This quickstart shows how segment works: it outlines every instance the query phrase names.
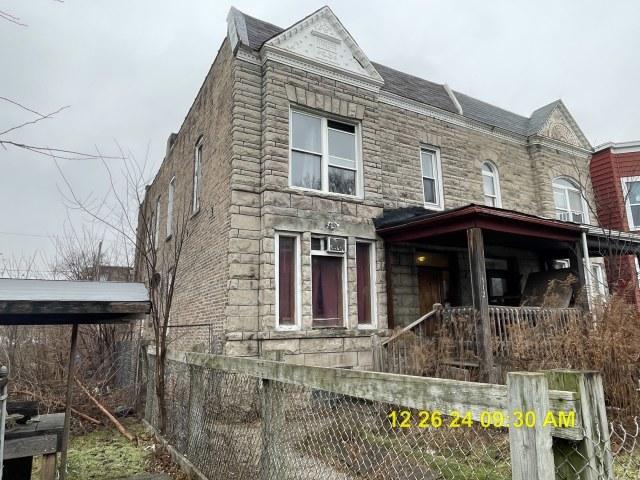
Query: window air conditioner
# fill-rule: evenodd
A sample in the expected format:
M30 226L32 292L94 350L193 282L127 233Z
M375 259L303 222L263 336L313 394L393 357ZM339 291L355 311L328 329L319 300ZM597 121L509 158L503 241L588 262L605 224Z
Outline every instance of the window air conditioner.
M327 252L332 253L340 253L342 254L346 252L346 239L338 237L328 237Z

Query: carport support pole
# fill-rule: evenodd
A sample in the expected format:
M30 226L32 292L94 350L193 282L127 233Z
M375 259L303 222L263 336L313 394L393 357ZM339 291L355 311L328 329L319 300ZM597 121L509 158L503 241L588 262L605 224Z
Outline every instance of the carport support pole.
M75 360L77 344L78 328L78 323L73 323L72 328L71 342L68 366L65 410L64 425L62 438L61 455L59 471L59 480L65 480L66 476L66 470L67 454L70 428L72 396L73 390L73 385L75 369Z

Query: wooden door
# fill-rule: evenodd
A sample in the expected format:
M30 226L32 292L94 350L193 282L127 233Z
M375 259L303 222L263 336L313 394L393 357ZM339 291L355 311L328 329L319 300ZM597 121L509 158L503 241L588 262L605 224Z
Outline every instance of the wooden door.
M435 303L443 303L443 271L437 269L422 267L418 267L418 282L419 294L420 314L421 316L431 311Z

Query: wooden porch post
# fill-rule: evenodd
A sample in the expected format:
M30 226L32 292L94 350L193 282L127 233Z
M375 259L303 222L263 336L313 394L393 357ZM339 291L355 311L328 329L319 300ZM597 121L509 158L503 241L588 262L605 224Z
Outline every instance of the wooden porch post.
M492 339L492 331L490 323L486 274L483 236L481 228L474 227L467 230L467 237L470 267L471 289L476 319L476 339L480 361L480 381L493 383L495 379L493 364Z
M393 278L392 265L391 242L384 242L385 258L385 279L387 298L387 329L395 329L394 306Z
M577 280L578 288L576 301L577 305L586 310L590 310L590 289L588 277L591 273L586 270L585 259L583 248L581 241L578 241L573 244L574 248L570 253L570 257L571 265L577 267L578 276Z

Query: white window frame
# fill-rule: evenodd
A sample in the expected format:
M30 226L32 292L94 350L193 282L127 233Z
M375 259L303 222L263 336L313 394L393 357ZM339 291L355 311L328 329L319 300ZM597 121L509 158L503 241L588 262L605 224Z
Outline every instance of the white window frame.
M622 177L621 179L623 196L627 218L627 223L630 231L636 231L640 230L640 225L635 225L633 219L632 211L631 207L632 207L629 196L629 189L627 183L632 182L640 182L640 176L632 176L630 177Z
M348 308L349 304L348 293L348 279L347 274L348 270L347 266L348 260L348 239L344 237L340 238L344 238L347 243L346 251L342 254L330 253L325 250L314 250L310 248L310 269L311 297L311 329L345 328L349 323L349 319ZM342 325L330 326L332 327L316 326L313 325L314 318L313 317L313 256L319 256L338 257L342 258L343 270L342 277L343 320ZM316 238L321 238L325 239L325 249L330 235L312 235L311 239Z
M192 209L192 215L198 212L200 208L200 194L202 186L202 164L203 142L203 137L201 136L196 143L194 151L194 159L193 182Z
M592 272L590 272L594 277L592 282L594 295L602 296L607 296L607 285L605 281L605 277L603 265L597 262L591 262Z
M637 287L638 286L640 286L640 263L637 255L634 255L634 261L636 272Z
M275 274L275 318L276 322L275 326L276 330L285 331L298 330L301 328L302 308L302 293L301 257L301 234L294 232L276 232L274 241L275 251L274 260L275 266L274 270ZM281 236L294 238L296 251L295 260L295 310L295 320L293 325L280 325L279 312L279 240Z
M290 188L303 191L314 192L318 192L330 196L334 196L350 198L363 198L364 194L363 185L363 164L362 159L361 132L360 123L350 120L346 120L336 116L311 113L305 110L296 108L289 108L289 163L288 184ZM349 125L354 126L356 162L355 179L356 194L352 195L329 191L329 170L330 162L328 133L329 129L328 124L328 120ZM292 184L292 159L294 150L299 152L321 157L321 190L298 186ZM319 153L293 147L293 114L295 113L320 119L321 123L321 140L322 152ZM349 169L346 167L340 166L339 168Z
M170 181L168 186L167 201L167 208L166 231L166 238L168 239L172 237L173 231L173 213L174 203L175 189L176 177L174 176Z
M378 325L377 308L377 294L376 287L377 283L376 272L376 242L374 241L363 239L356 239L356 243L364 243L370 245L369 254L370 252L370 268L371 290L371 324L359 324L357 314L355 320L356 328L358 329L367 330L376 329ZM355 260L356 264L356 299L357 297L357 248L356 250Z
M436 147L426 145L420 146L420 153L419 157L421 176L420 180L421 184L422 196L423 203L426 208L434 210L443 210L444 206L444 202L443 201L444 197L442 177L442 172L440 154L440 149ZM434 167L435 171L433 177L426 176L422 164L422 152L425 151L434 154L435 163ZM424 179L425 178L431 179L435 181L435 187L436 203L425 202Z
M161 196L158 196L156 201L154 229L154 237L153 241L154 249L157 250L159 245L160 227L161 200Z
M569 220L560 219L560 220L573 222L573 212L570 208L570 204L568 191L571 190L578 192L581 199L583 220L582 224L588 224L590 223L588 207L584 193L579 183L572 178L567 176L559 176L552 179L552 190L554 201L554 210L557 219L558 217L558 210L562 211L571 215ZM568 208L566 209L558 208L555 201L555 188L563 189ZM555 184L557 180L563 180L573 185L572 189L565 186L556 186Z
M486 196L494 199L495 203L494 207L498 208L502 208L502 204L500 184L499 173L497 166L493 162L486 160L482 162L481 170L483 183L483 195L485 198L485 206L486 204ZM492 181L495 193L495 195L491 195L486 192L484 188L484 177L489 177ZM485 171L484 166L488 166L491 171L491 173Z

